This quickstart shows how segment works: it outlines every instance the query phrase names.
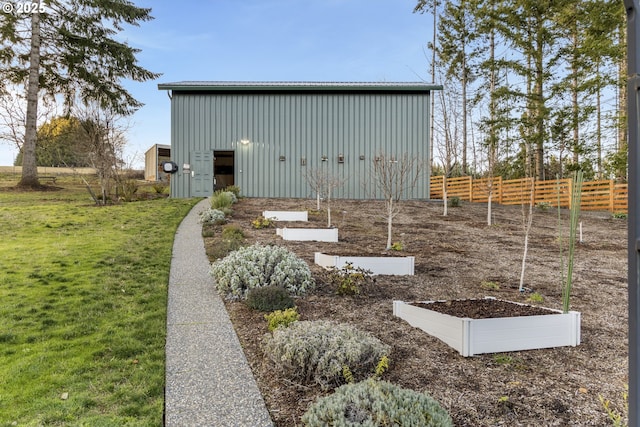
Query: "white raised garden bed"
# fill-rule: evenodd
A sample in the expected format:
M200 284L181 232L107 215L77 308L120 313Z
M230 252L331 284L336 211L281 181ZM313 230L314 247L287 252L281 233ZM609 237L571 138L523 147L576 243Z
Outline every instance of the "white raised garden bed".
M263 211L263 217L268 219L272 219L278 221L308 221L308 211Z
M325 268L342 268L345 264L350 263L355 267L359 267L363 269L371 271L375 275L414 275L414 269L415 259L413 256L401 257L375 257L353 256L341 256L327 255L316 251L314 258L315 263Z
M485 353L504 352L568 346L576 346L580 344L580 325L581 321L579 312L571 311L565 314L558 310L547 309L556 313L544 315L510 317L479 319L462 318L444 314L402 301L393 301L393 314L431 335L438 338L456 350L464 357ZM435 301L427 301L426 305Z
M276 234L285 240L296 241L311 241L334 242L338 242L338 228L285 228L276 228Z

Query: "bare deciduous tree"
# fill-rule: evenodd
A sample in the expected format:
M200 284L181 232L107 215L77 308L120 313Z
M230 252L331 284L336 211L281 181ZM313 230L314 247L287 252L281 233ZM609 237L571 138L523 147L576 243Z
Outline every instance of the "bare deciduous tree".
M86 136L84 151L90 164L95 168L100 182L102 202L105 205L113 182L119 183L120 173L123 163L122 158L126 140L125 135L128 127L123 121L123 117L115 112L101 108L97 103L86 104L76 115L80 118L81 125Z
M320 168L310 168L303 175L309 185L316 194L317 208L319 212L321 199L325 199L327 206L327 227L331 227L332 222L331 217L331 206L332 194L334 190L344 185L345 180L335 175L331 174L328 170Z
M0 93L0 141L12 145L19 151L21 151L25 140L26 107L27 104L24 98L13 86L5 87L5 91ZM40 105L37 122L42 123L46 121L49 117L53 115L55 109L53 103L47 98L40 99Z
M382 197L385 203L385 214L387 221L387 240L386 249L392 248L392 236L393 220L401 210L401 200L405 199L410 196L416 186L424 168L424 162L405 153L401 158L386 154L379 154L375 156L371 171L371 178L376 192L376 196Z

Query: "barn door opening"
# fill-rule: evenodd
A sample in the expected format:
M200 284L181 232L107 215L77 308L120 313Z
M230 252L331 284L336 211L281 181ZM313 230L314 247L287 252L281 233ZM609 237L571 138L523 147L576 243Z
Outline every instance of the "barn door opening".
M214 151L214 176L215 190L223 189L231 185L234 185L234 163L235 165L234 151Z

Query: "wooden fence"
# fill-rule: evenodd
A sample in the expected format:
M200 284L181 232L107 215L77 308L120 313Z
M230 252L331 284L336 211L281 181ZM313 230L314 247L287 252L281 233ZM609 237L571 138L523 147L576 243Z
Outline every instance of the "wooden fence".
M531 191L532 178L504 180L500 177L475 179L471 177L446 178L447 198L456 197L462 200L474 202L487 202L490 188L492 191L492 201L502 204L509 205L528 203L531 197ZM584 182L582 188L581 210L605 210L615 213L626 213L628 206L627 200L628 192L627 184L616 183L612 180ZM557 206L559 197L561 207L570 207L572 179L560 179L562 180L534 181L534 204L544 203L553 206ZM430 180L430 199L443 199L443 176L432 176Z

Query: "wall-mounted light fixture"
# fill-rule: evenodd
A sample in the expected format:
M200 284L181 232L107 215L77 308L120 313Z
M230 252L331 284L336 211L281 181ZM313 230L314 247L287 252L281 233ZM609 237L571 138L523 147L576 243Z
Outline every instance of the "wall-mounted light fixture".
M365 155L361 154L359 157L360 160L365 160Z
M328 160L328 157L326 155L322 155L321 160L322 161L324 162Z
M302 157L300 161L301 166L306 166L307 161L306 158L307 157Z
M240 142L240 144L244 145L248 145L250 142L250 140L248 139L241 139Z
M280 155L279 157L279 161L285 161L286 159L287 158L283 155Z
M339 154L338 157L338 163L344 163L345 159L343 154Z

